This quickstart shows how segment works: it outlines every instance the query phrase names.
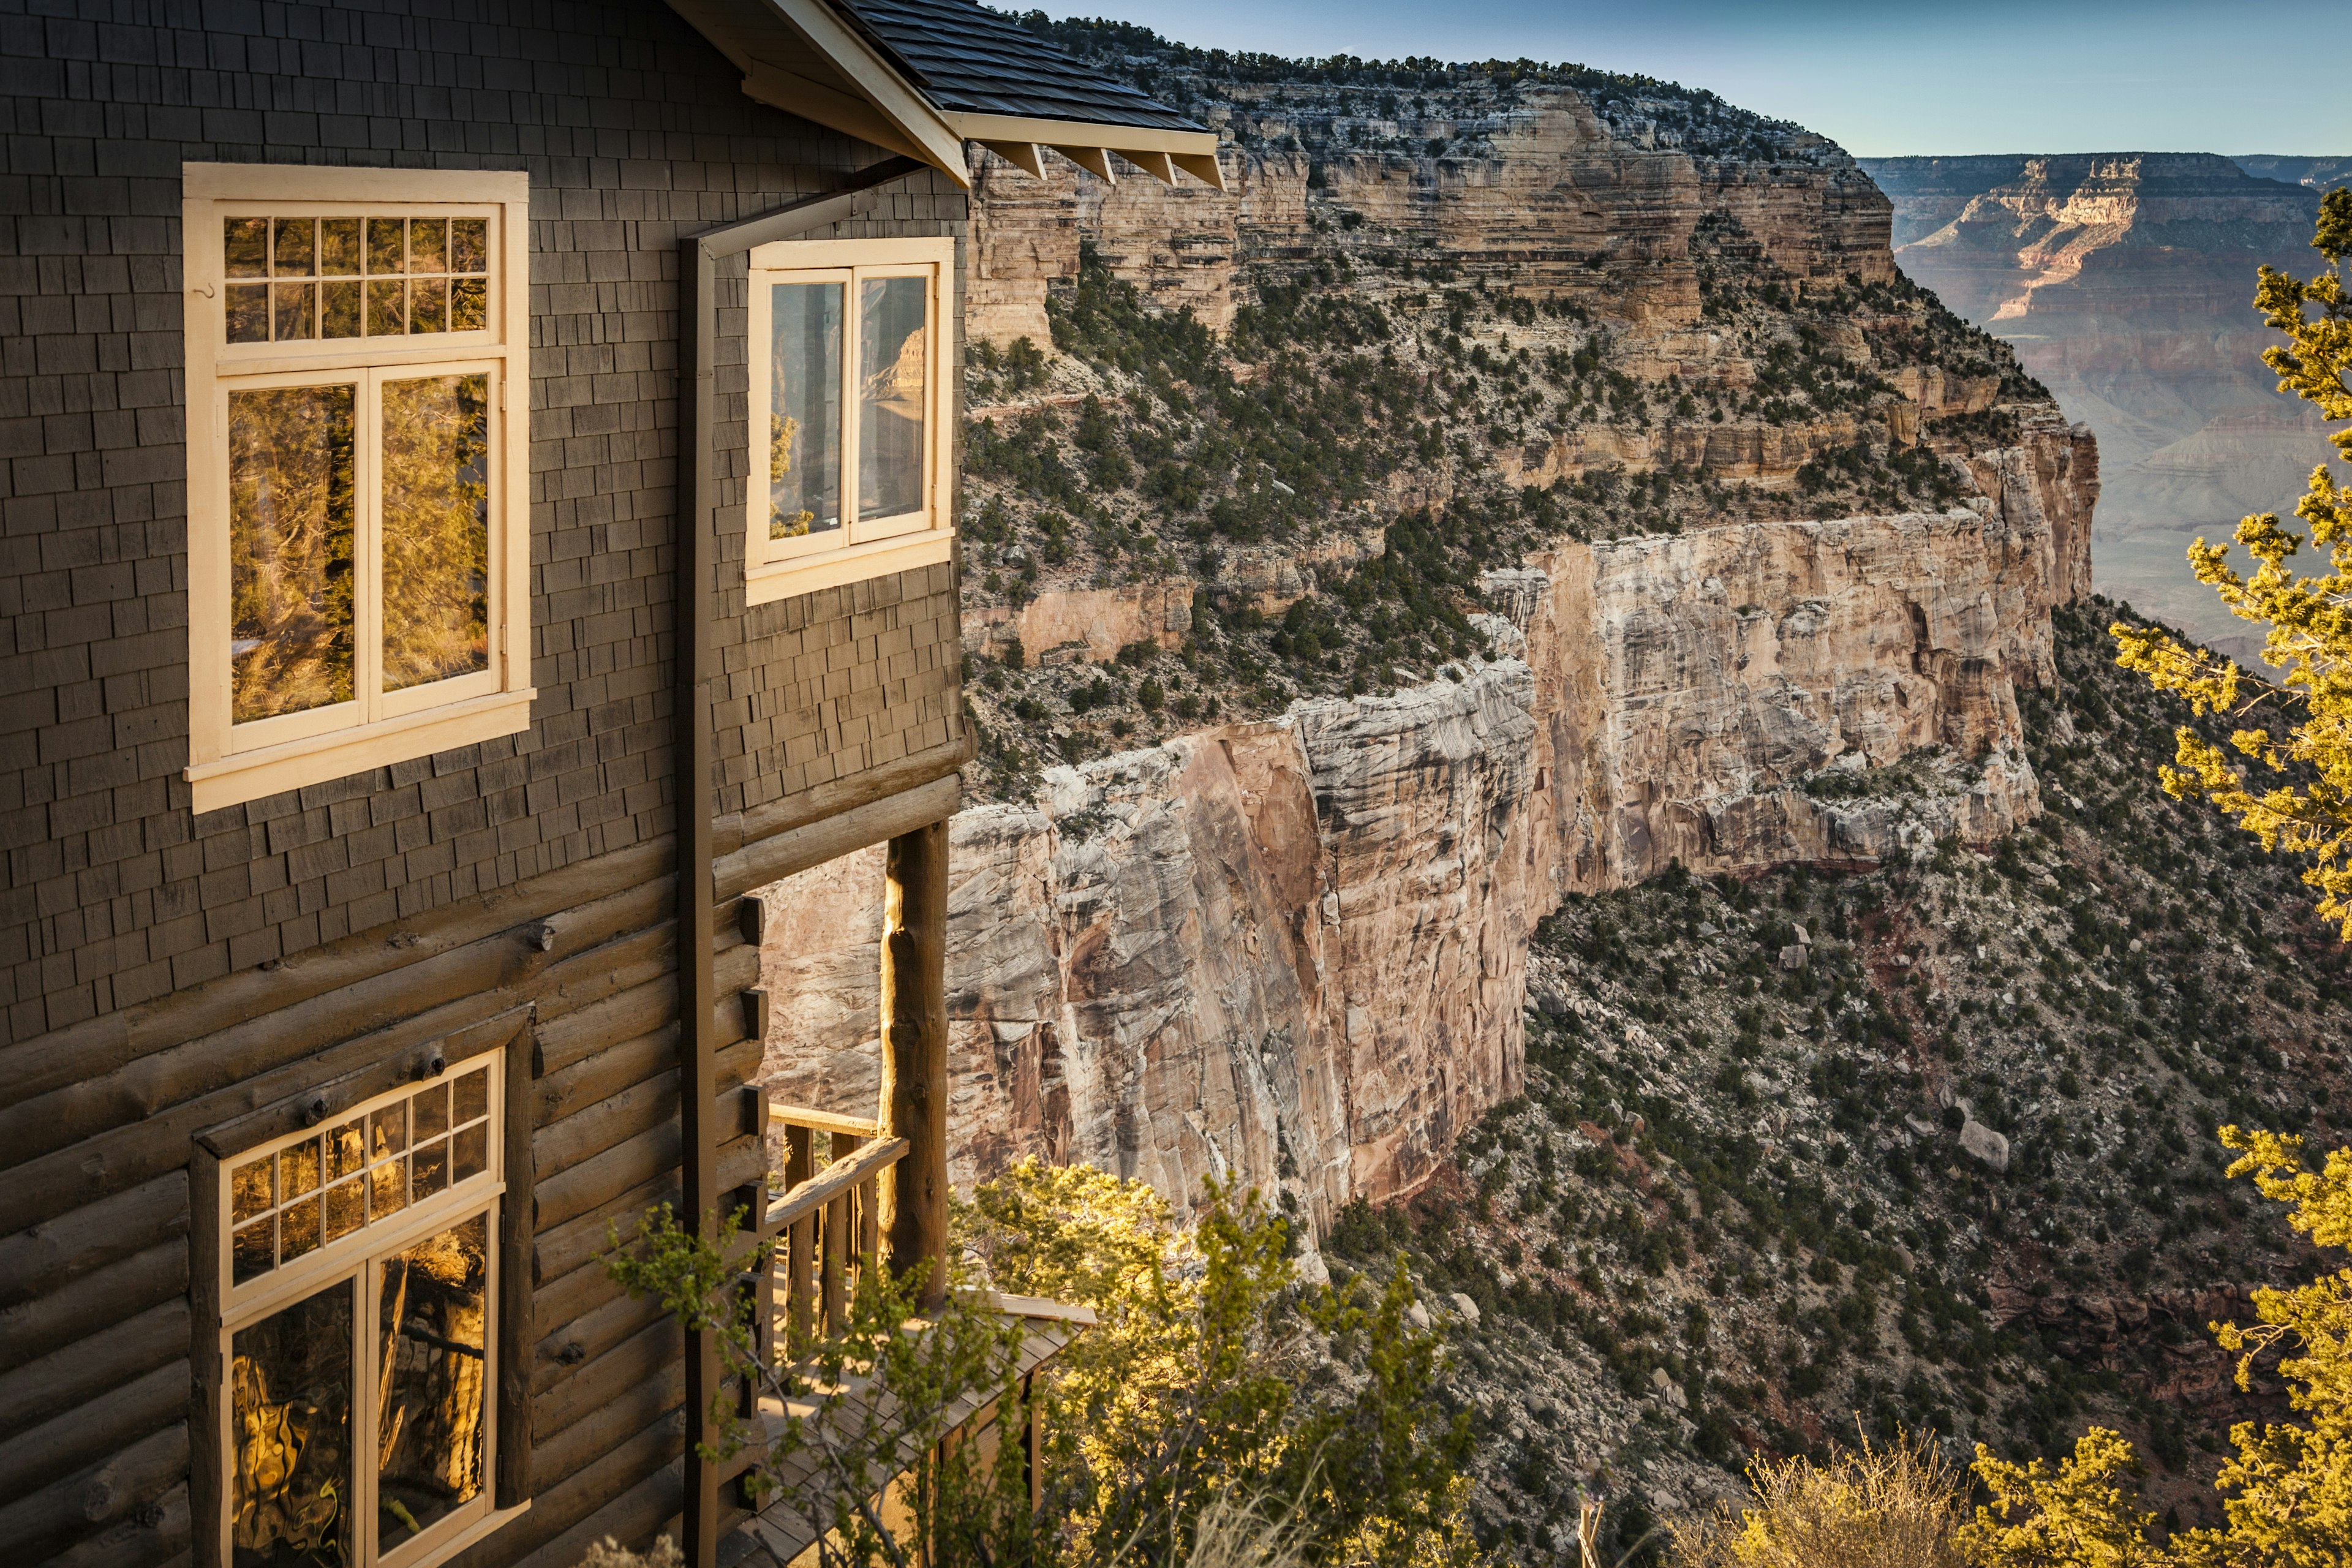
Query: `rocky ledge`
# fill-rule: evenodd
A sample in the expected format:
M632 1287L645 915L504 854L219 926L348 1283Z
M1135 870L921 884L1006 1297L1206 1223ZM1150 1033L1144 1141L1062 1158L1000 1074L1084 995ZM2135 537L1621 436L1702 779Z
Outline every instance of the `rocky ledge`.
M1668 868L1748 872L1796 862L1867 863L1925 854L1943 837L1984 843L2039 813L2037 784L2023 752L2016 691L2051 679L2050 612L2085 583L2091 480L2074 432L2052 417L1977 463L1985 494L1952 511L1734 525L1604 542L1562 542L1488 579L1487 651L1396 695L1300 701L1276 721L1220 726L1050 773L1038 801L972 807L955 818L949 986L956 1037L951 1138L967 1179L1031 1152L1140 1175L1183 1203L1212 1175L1277 1189L1322 1225L1351 1196L1392 1197L1429 1180L1459 1131L1519 1088L1528 933L1566 895L1622 886ZM852 858L768 889L769 1080L784 1098L870 1104L879 858Z

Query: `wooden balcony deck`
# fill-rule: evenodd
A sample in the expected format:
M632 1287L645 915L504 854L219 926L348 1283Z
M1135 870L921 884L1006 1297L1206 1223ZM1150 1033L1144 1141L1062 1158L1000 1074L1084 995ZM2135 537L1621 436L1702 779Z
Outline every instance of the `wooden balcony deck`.
M735 1527L721 1538L718 1558L719 1568L806 1568L814 1562L814 1545L822 1525L781 1500L755 1514L734 1509ZM1024 1322L1017 1374L1025 1393L1034 1373L1066 1348L1094 1318L1091 1310L1031 1299L998 1296L995 1310ZM995 1399L974 1394L952 1416L961 1439L990 1444L1006 1440L996 1423ZM798 1455L780 1479L788 1489L811 1479L815 1462ZM845 1419L869 1420L888 1416L888 1406L852 1404L842 1413ZM772 1431L781 1428L787 1412L772 1401L762 1401L761 1415ZM1025 1428L1013 1436L1034 1462L1034 1434ZM793 1412L806 1417L814 1407L802 1405ZM919 1456L909 1452L904 1461L910 1466Z
M767 1193L751 1234L775 1245L767 1265L748 1279L761 1332L761 1354L775 1365L803 1360L808 1348L842 1325L859 1269L877 1256L880 1173L905 1155L907 1140L882 1138L876 1121L764 1102L763 1119L782 1135L782 1190ZM719 1539L717 1568L790 1568L804 1558L812 1564L820 1525L782 1500L753 1513L738 1502L723 1510L730 1528ZM1017 1373L1024 1394L1034 1373L1062 1351L1095 1317L1090 1309L998 1293L992 1310L1024 1323ZM999 1441L993 1398L974 1395L950 1415L953 1428L963 1440ZM772 1435L780 1435L788 1417L815 1415L815 1404L762 1399L757 1415ZM863 1423L889 1417L889 1406L862 1400L855 1388L835 1419ZM788 1496L814 1474L815 1461L803 1454L778 1479ZM746 1454L726 1468L721 1483L739 1481L754 1456ZM1018 1436L1034 1461L1034 1434L1024 1430ZM909 1451L902 1461L910 1467L919 1456Z

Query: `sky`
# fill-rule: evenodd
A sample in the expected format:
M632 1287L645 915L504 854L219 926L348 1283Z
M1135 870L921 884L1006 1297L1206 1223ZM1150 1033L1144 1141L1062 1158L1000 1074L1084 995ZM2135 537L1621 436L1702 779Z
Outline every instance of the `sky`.
M1142 24L1182 43L1292 55L1566 60L1709 88L1735 104L1822 132L1857 155L2192 151L2226 153L2352 154L2352 97L2326 88L2326 69L2283 116L2273 90L2284 43L2291 69L2304 49L2327 55L2342 10L2298 0L2227 5L2158 0L1131 0L1045 5L1053 16L1108 16Z

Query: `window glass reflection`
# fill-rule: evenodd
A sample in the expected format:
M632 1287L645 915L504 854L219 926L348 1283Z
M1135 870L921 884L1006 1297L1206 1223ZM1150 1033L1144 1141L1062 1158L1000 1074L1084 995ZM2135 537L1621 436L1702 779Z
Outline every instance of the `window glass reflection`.
M489 429L488 373L384 382L383 388L383 689L394 691L488 668Z
M232 343L261 343L481 331L487 325L488 227L486 218L341 217L237 217L224 220L224 268L228 279L276 279L276 284L229 281L224 296L226 341Z
M241 722L352 700L353 694L354 386L331 385L233 392L228 397L231 582L230 653L233 720Z
M378 1546L388 1552L478 1495L483 1486L487 1384L488 1215L478 1215L383 1262L377 1323L384 1398L378 1415Z
M922 277L867 279L860 286L860 370L858 516L862 521L919 510L924 499L925 389L927 382L928 283Z
M825 283L772 285L769 538L781 540L838 529L841 524L841 378L843 284Z
M345 1499L351 1494L352 1319L352 1286L345 1280L233 1335L231 1358L230 1531L234 1568L301 1564L312 1568L350 1562Z

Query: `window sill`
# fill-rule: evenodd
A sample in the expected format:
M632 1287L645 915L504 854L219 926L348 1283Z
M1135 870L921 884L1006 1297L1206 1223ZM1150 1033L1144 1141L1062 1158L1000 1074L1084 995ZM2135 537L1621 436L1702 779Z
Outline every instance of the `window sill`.
M362 729L345 730L189 765L182 775L193 785L194 811L202 813L527 730L535 689L493 694L386 721Z
M940 527L746 569L746 605L757 605L850 583L943 563L952 558L953 531Z
M432 1564L446 1562L529 1512L532 1505L529 1499L515 1506L489 1513L450 1538L434 1545L412 1562L403 1564L400 1568L431 1568Z

